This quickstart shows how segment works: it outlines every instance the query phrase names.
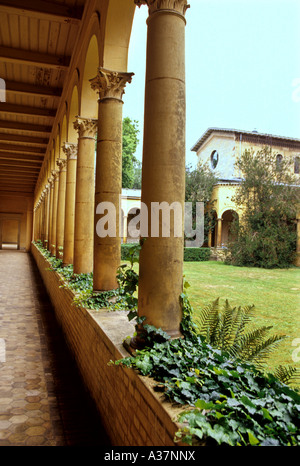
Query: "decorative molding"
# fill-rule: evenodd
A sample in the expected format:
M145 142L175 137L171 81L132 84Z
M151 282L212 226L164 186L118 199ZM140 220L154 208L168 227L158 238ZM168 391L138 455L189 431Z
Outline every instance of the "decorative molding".
M111 98L123 101L122 100L123 95L125 92L125 87L128 81L130 83L134 74L135 73L130 73L113 71L102 68L98 68L97 76L90 80L91 85L92 89L98 92L100 101L106 99Z
M77 158L78 145L73 143L66 142L62 145L62 149L65 154L66 154L67 160L76 160Z
M73 124L75 130L78 131L79 138L88 138L95 139L96 134L97 130L97 119L85 118L78 116L77 116L75 121Z
M150 15L155 12L161 10L167 10L176 12L184 16L186 12L186 11L190 6L187 2L187 0L134 0L136 5L139 7L142 5L147 5L149 10L149 15Z
M54 183L54 179L52 175L48 178L48 182L51 190L51 188L52 188Z
M53 183L54 182L57 180L57 179L59 171L57 170L52 170Z
M62 171L66 166L67 160L65 159L60 158L58 159L57 159L56 163L59 168L59 171Z

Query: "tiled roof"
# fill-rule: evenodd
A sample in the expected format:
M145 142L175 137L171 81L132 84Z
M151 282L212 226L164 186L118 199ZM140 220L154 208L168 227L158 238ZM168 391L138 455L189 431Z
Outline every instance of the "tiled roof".
M235 134L236 136L243 135L254 138L259 138L263 141L264 140L270 145L270 141L278 143L288 143L299 144L300 149L300 139L293 138L281 136L273 135L265 133L261 133L255 130L253 131L248 131L233 129L220 128L214 127L210 127L205 132L198 140L190 150L197 152L204 143L212 133L217 132L221 132Z

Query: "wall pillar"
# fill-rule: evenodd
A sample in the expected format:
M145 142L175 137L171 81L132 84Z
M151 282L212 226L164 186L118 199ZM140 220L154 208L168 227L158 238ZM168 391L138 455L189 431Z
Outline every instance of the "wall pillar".
M97 127L97 120L78 117L74 123L74 127L78 132L78 148L77 161L76 184L75 211L74 244L74 255L73 262L75 274L93 272L93 268L94 214L95 176L95 138Z
M221 247L222 243L222 218L218 218L217 221L217 247Z
M58 175L59 179L58 198L57 209L57 215L56 236L56 259L63 259L64 234L65 212L65 204L66 182L66 159L61 158L57 160L57 166L59 167L59 171Z
M91 82L92 88L98 91L99 97L97 150L96 171L95 204L94 249L93 282L94 291L117 289L118 285L116 277L121 258L121 254L120 207L122 187L122 109L123 103L122 98L126 84L131 81L132 73L121 73L99 68L97 75ZM107 215L107 211L97 212L97 205L109 201L114 207L115 211L111 220L115 226L115 231L105 236L106 232L99 233L97 226L100 216Z
M180 326L182 315L182 305L180 297L183 287L183 224L185 189L185 137L186 115L185 90L185 12L188 7L187 0L168 1L164 0L134 0L137 5L147 4L149 9L147 40L144 132L142 178L142 203L148 207L148 236L144 242L145 233L141 231L142 248L140 255L138 314L146 317L145 323L163 329L173 338L181 337ZM159 233L157 238L152 234L153 220L151 213L152 202L166 202L170 206L174 201L181 208L175 219L170 221L170 237L162 232L163 219L159 219ZM131 341L131 346L135 347L143 344L141 327L137 337ZM175 222L180 223L181 235L174 233Z
M64 234L63 257L63 266L73 264L74 246L75 201L76 181L77 152L77 144L74 144L65 142L63 146L63 150L66 155L67 160L66 167L66 182L65 205L65 213Z
M58 193L59 183L58 170L53 170L52 172L54 188L53 186L53 196L52 217L52 227L51 240L50 251L53 256L57 255L56 254L56 236L57 214L57 209Z

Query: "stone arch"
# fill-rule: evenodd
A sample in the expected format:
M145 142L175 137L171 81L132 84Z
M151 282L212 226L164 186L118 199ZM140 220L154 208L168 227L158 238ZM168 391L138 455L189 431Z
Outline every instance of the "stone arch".
M68 138L68 142L75 143L77 143L78 136L77 132L74 127L73 124L79 112L79 96L78 87L75 83L72 91L72 95L70 99L70 103L69 107L68 118L67 130Z
M122 71L127 71L128 57L128 51L131 32L133 19L136 6L132 0L124 0L121 2L118 0L110 0L108 7L106 18L104 43L103 58L103 67L111 70Z
M233 222L236 218L239 218L238 213L233 209L228 209L224 210L221 216L222 222L222 235L221 240L222 244L225 244L235 239L234 238L233 233L231 229Z
M67 113L65 113L63 117L61 128L60 141L60 148L68 139L68 131L67 122Z
M99 49L97 37L93 34L89 42L86 54L81 84L81 96L80 103L81 101L80 112L81 116L89 118L93 118L97 119L98 111L97 96L95 92L91 87L90 83L90 79L94 78L97 73L97 69L99 66Z
M139 236L136 237L136 236L131 235L130 228L130 224L131 220L135 218L137 219L137 217L140 213L140 206L132 207L131 205L131 207L127 213L127 242L138 242L139 240ZM139 224L140 223L136 223L136 228L134 228L138 231L140 229Z

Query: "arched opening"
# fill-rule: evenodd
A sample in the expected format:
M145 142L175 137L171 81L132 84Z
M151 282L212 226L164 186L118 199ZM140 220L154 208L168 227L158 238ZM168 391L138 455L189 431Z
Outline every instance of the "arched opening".
M62 148L62 146L67 140L68 135L67 134L67 120L66 113L63 118L62 127L61 125L60 144L60 148ZM61 151L62 156L64 156L63 152Z
M237 218L238 220L238 214L233 210L226 210L222 215L222 241L221 239L222 245L226 245L229 242L234 241L235 234L232 228L233 223Z
M90 79L94 78L97 73L97 69L99 66L99 52L97 39L95 35L93 35L89 43L88 49L86 55L85 65L83 75L82 87L81 92L81 116L89 118L97 118L98 114L98 110L97 97L95 91L91 87L90 83Z
M136 207L132 207L129 211L127 215L127 242L130 243L135 243L139 242L140 236L140 208Z
M79 112L79 98L77 85L74 85L74 86L70 103L70 108L68 122L68 142L73 143L77 143L78 135L77 131L75 129L73 124Z
M118 0L110 0L107 13L105 29L105 33L103 57L103 67L111 70L122 71L127 71L128 55L128 49L132 25L135 9L136 7L133 1L129 0L124 0L121 2Z

